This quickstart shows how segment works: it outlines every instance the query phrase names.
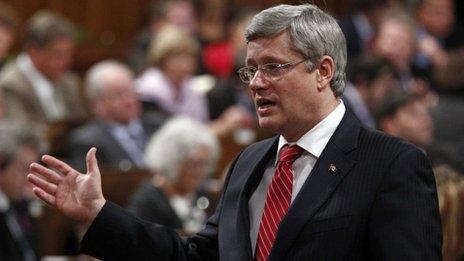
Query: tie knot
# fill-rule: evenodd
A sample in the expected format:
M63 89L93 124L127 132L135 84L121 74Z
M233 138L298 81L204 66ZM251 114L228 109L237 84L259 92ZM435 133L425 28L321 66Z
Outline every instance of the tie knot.
M296 145L293 146L285 145L281 148L279 156L279 162L287 162L291 164L303 153L303 149L300 147Z

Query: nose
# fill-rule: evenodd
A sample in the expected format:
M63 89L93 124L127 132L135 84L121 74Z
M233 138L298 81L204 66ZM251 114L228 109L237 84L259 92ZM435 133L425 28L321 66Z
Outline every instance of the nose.
M249 84L251 90L254 91L258 90L259 89L267 87L268 81L260 69L255 74L253 78L251 80Z

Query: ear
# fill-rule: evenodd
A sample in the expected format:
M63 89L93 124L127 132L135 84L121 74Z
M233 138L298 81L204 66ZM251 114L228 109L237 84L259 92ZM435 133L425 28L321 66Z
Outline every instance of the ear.
M330 86L330 83L334 75L335 65L333 60L331 56L324 55L319 61L316 65L316 79L318 83L318 89L322 90L324 88L327 86Z

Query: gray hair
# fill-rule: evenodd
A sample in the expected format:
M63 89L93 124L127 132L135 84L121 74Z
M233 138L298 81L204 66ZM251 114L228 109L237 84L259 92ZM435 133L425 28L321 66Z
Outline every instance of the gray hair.
M69 38L75 41L75 28L68 20L61 16L48 10L41 10L37 12L29 19L27 23L24 41L25 45L29 45L31 44L39 48L42 48L58 39L63 38Z
M192 119L180 116L176 116L163 125L151 138L147 146L145 153L145 160L148 166L154 173L165 177L170 181L174 181L178 176L180 170L180 166L194 154L199 148L204 147L208 149L210 160L209 165L207 170L209 173L214 170L216 164L219 156L219 143L216 137L206 125Z
M100 96L101 91L105 85L105 81L115 75L120 74L125 74L129 77L133 78L133 73L128 66L118 61L109 59L111 60L104 60L93 65L88 71L85 78L86 94L90 100L94 100Z
M29 147L34 149L40 152L44 146L43 141L41 141L38 134L31 128L25 124L17 122L7 121L2 121L0 124L0 172L14 160L17 158L19 150L24 147Z
M328 55L334 60L335 66L334 78L331 81L331 89L337 97L341 96L345 87L345 68L347 60L346 40L335 18L321 10L317 6L309 4L295 6L289 5L279 5L265 10L256 15L249 24L245 32L246 41L248 42L260 38L272 37L285 30L289 31L291 39L291 43L294 49L310 60L307 63L309 69L313 69L316 62L324 55Z

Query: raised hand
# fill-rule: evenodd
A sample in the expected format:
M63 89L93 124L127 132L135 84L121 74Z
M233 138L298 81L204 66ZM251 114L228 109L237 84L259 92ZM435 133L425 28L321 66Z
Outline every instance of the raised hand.
M101 182L101 177L96 158L96 149L91 147L86 157L87 171L86 175L75 170L65 163L49 155L44 155L41 160L49 167L45 167L36 163L32 163L30 167L31 172L28 176L28 180L34 185L33 191L35 195L45 202L56 207L67 216L83 223L88 226L90 225L105 203L105 200L102 193Z

